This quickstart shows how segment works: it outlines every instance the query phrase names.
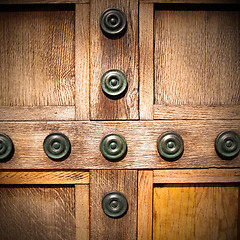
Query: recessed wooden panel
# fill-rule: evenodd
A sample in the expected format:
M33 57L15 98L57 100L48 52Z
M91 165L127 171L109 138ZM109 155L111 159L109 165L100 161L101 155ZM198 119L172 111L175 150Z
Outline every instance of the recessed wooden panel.
M130 169L169 168L204 168L215 167L219 168L224 167L240 167L240 154L232 160L223 160L217 156L214 146L215 139L220 132L227 130L235 131L240 135L240 120L216 121L114 121L106 121L88 122L78 121L70 122L66 121L62 122L0 122L0 132L8 135L12 138L15 148L15 153L12 159L6 162L2 161L0 164L0 169L102 169ZM71 142L71 154L65 161L54 161L49 159L44 152L43 147L43 142L46 136L53 132L61 132L68 136ZM181 158L176 161L165 161L159 155L157 149L157 140L160 135L168 131L174 131L182 136L184 143L184 152ZM120 161L112 162L105 159L102 155L99 148L101 140L103 137L111 133L120 134L125 137L128 147L127 153L124 159Z
M9 6L1 7L0 16L0 90L0 106L31 106L70 105L74 105L75 78L74 37L74 5L59 5L55 6L51 5L23 5L21 6Z
M154 24L155 28L155 103L162 105L170 105L174 106L183 105L240 105L240 77L239 69L240 59L239 55L240 47L240 27L239 23L240 19L240 14L239 7L219 6L196 6L179 5L167 6L157 5Z
M238 201L239 189L237 185L167 185L165 186L158 186L154 188L153 213L153 239L233 239L237 239L238 209Z
M91 114L91 119L95 120L114 119L138 119L138 0L100 0L91 2L90 7L90 78ZM126 34L118 39L110 39L104 36L100 27L100 16L107 8L117 8L121 10L125 13L128 22ZM128 88L125 96L119 99L111 99L105 96L101 88L101 76L110 69L117 69L123 72L126 76L128 83Z
M7 186L5 187L0 187L0 216L1 214L0 223L0 238L3 239L67 239L71 240L75 238L75 216L74 193L74 187L69 187L61 186L51 187L47 186L35 187L30 186L26 187L18 186L19 187L11 186Z

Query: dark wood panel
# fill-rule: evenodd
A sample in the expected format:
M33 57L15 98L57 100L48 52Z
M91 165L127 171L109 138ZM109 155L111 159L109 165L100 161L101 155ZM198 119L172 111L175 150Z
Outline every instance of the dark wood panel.
M24 5L20 6L7 6L1 7L0 16L0 66L1 64L0 73L0 106L29 106L64 105L74 105L75 78L74 39L74 6L70 5Z
M1 195L0 202L0 239L30 239L34 240L47 239L51 240L55 239L70 240L75 239L75 216L74 193L74 187L69 187L61 186L51 187L47 186L35 187L30 186L26 187L19 186L19 187L10 186L2 187L1 185L0 190Z
M0 0L0 4L56 4L73 3L89 3L89 0Z
M218 120L198 121L182 121L123 121L113 122L109 121L85 122L81 121L67 122L0 122L0 132L7 134L12 138L15 146L15 153L13 157L10 161L0 163L0 169L100 169L130 169L169 168L179 168L240 167L240 155L232 160L223 160L218 157L215 151L214 145L215 139L219 133L225 130L231 130L235 131L240 135L240 120L216 121ZM163 160L159 155L157 149L157 138L166 131L174 131L182 136L184 143L184 152L182 156L179 160L172 162ZM71 142L72 146L70 157L63 161L53 161L48 158L43 150L43 142L46 136L53 132L61 132L68 136ZM116 162L111 162L105 159L100 152L99 147L102 138L106 135L111 133L120 134L125 137L128 147L128 151L126 156L123 160Z
M137 175L137 171L129 170L98 170L92 171L90 171L90 196L91 220L90 218L91 225L90 229L91 229L90 235L91 239L103 239L101 240L109 239L113 239L120 240L124 239L128 240L137 239ZM128 202L128 210L126 214L121 218L116 219L110 218L106 216L102 209L101 205L102 199L107 193L113 191L118 191L122 193L126 198Z
M91 2L90 7L90 67L90 78L91 82L90 84L91 106L91 119L95 120L106 119L138 119L138 0L100 0L98 1ZM127 30L124 36L118 39L110 39L104 36L100 28L100 16L107 8L118 8L124 12L128 21ZM116 100L106 97L102 91L100 81L102 74L111 69L119 69L126 75L128 83L128 90L123 98Z

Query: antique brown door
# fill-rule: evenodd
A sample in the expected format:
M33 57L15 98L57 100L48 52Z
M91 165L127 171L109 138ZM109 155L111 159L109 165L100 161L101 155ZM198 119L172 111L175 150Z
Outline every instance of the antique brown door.
M238 0L188 0L0 0L0 239L135 239L240 239L240 203L239 199L240 163L240 9Z

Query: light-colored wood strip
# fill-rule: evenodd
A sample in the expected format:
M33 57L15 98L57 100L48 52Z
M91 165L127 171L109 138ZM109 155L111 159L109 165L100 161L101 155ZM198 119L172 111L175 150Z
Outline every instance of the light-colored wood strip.
M145 3L176 3L193 4L239 4L239 0L140 0L140 2Z
M88 3L91 1L87 0L0 0L0 4L57 4L74 3L72 4L77 3Z
M89 185L75 185L75 206L76 226L76 240L89 240Z
M240 120L210 120L206 121L200 120L195 120L158 121L153 121L72 121L24 122L0 122L0 133L4 133L10 136L15 146L15 153L10 161L0 161L0 169L137 169L166 169L183 168L187 169L192 168L235 168L240 167L240 155L231 160L222 160L216 153L214 145L216 137L223 131L229 130L234 131L240 135ZM166 161L160 157L157 148L157 140L159 136L168 131L174 131L182 136L184 143L184 151L182 157L176 161ZM68 136L71 143L71 154L65 161L53 161L48 158L43 149L43 142L47 135L53 132L60 132ZM111 133L121 134L126 140L128 147L127 155L121 161L115 162L107 161L100 152L99 147L101 141L103 137Z
M89 9L89 4L76 4L75 13L75 60L76 92L76 96L75 100L76 108L76 120L89 120L90 116L89 107L90 102L89 99L89 81L90 83L89 74L89 26L90 22L89 15L90 14Z
M0 107L0 121L7 121L16 120L20 121L29 120L41 121L46 120L75 120L75 107L73 106L47 106L25 107L19 107L15 106L13 107Z
M153 31L154 5L152 4L145 4L141 3L139 7L139 79L139 107L140 119L146 120L153 119L153 103L154 91L153 87L154 83L154 72L153 61L154 45L153 41L154 35Z
M154 170L153 173L153 182L156 183L233 183L240 182L240 168L236 168L238 169L198 169L190 170L192 169L184 170Z
M138 239L145 240L152 240L152 225L153 195L153 171L139 171L138 174Z
M0 172L0 184L88 184L89 182L89 172L87 171L40 171L42 172L36 171L4 171Z
M153 216L153 240L168 239L172 239L170 240L179 239L194 239L194 230L195 211L194 207L195 188L191 185L183 185L179 186L159 187L154 187L154 194L153 209L154 207Z
M179 106L170 106L158 105L154 105L154 119L240 119L240 105L226 106L183 106L185 105Z

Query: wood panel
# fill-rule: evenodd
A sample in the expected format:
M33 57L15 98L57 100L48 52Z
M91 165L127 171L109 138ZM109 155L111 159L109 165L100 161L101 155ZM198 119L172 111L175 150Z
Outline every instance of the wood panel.
M197 121L115 121L85 122L81 121L67 122L0 122L0 132L9 135L13 140L15 147L15 153L13 157L10 161L0 163L0 169L100 169L135 169L164 168L204 168L215 167L217 168L240 167L240 158L239 154L234 160L223 160L218 157L215 151L214 145L215 139L220 132L227 130L235 131L240 135L240 120L216 121L202 121ZM182 136L184 143L184 152L182 156L179 160L171 162L163 160L159 155L157 149L157 138L166 131L174 131ZM61 132L68 136L72 144L71 153L68 159L64 161L53 161L48 158L43 150L43 142L46 136L53 132ZM107 161L102 155L99 149L100 142L103 137L111 133L120 134L125 137L128 147L127 155L123 160L116 162Z
M90 81L89 76L90 78L89 71L89 36L90 28L89 30L90 20L89 4L76 4L75 9L75 54L76 88L76 120L90 120L90 98L89 100L90 93L89 89Z
M238 200L239 189L237 185L188 185L168 185L154 188L153 221L153 239L237 239Z
M138 171L138 239L145 240L152 240L152 216L153 208L152 210L153 200L153 171L147 170L149 171Z
M89 240L89 193L89 185L75 185L75 199L76 219L76 240Z
M147 3L164 3L169 4L178 3L183 4L181 3L188 4L239 4L239 0L140 0L140 2Z
M89 0L0 0L0 4L57 4L74 3L89 3Z
M162 11L160 4L155 13L155 104L171 106L182 105L204 105L208 106L225 105L240 105L239 53L240 49L239 29L239 20L240 16L239 7L213 7L212 5L208 12L208 7L187 7L187 5L176 6L172 8L165 6Z
M34 106L67 105L74 105L75 78L74 59L74 7L71 5L52 5L32 6L26 5L24 6L2 6L0 13L0 52L1 56L0 63L0 87L0 106Z
M57 170L59 171L40 171L42 172L36 171L4 171L0 172L0 184L66 184L88 184L89 182L89 172L85 171L61 171Z
M70 240L75 239L75 220L74 191L74 187L67 187L63 186L53 187L46 186L36 187L30 187L32 186L24 187L9 186L0 188L1 193L0 204L0 239L7 239L63 239Z
M113 239L120 240L124 239L129 240L137 238L137 177L137 171L129 170L111 170L107 171L103 170L90 171L90 203L91 215L90 223L91 221L90 231L91 229L90 238L93 239ZM104 214L101 205L102 198L110 191L118 191L122 193L126 198L128 202L128 210L126 214L122 217L117 219L110 218Z
M144 120L153 119L154 85L154 38L154 29L153 31L154 23L154 4L144 4L140 3L139 8L139 109L140 119Z
M138 119L138 0L100 0L91 2L90 6L90 60L90 73L91 111L91 119L95 120L110 119ZM110 39L104 36L100 28L99 20L101 15L107 8L117 8L121 10L125 13L128 23L126 32L124 36L118 39ZM105 96L101 88L100 79L103 74L110 69L118 69L126 75L128 83L128 89L124 97L117 99L111 99Z

